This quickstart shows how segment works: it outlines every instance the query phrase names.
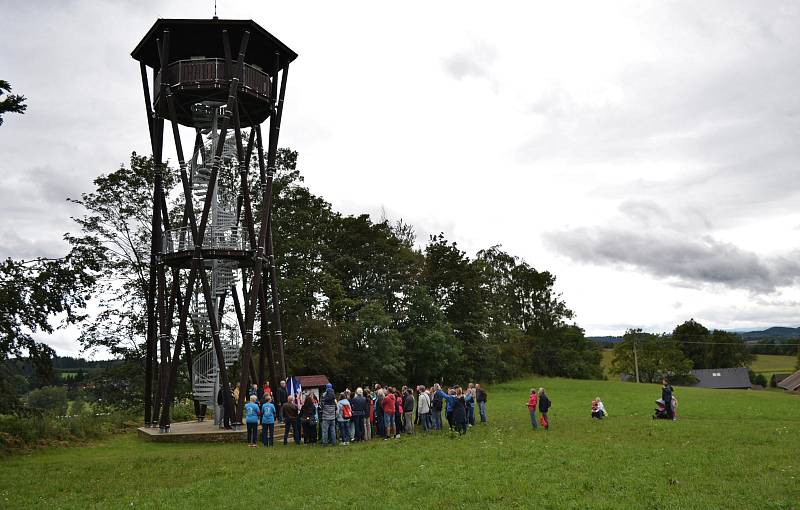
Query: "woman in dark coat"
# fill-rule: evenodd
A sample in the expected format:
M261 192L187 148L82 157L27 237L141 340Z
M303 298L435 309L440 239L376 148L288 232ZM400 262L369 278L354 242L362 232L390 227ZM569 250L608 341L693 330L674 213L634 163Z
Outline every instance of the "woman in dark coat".
M316 407L312 396L308 395L300 410L300 418L303 430L304 442L305 444L316 443L317 437L317 428Z
M463 392L461 387L457 387L452 413L453 424L456 431L460 434L465 434L467 431L467 406Z

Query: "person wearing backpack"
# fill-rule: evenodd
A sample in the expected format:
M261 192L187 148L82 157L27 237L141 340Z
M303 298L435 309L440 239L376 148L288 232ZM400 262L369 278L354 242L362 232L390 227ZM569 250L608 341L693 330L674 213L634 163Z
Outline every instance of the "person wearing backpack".
M345 446L349 445L350 439L350 424L352 416L352 409L351 404L345 393L343 391L339 396L336 420L339 426L341 437L341 445Z
M437 394L438 384L430 390L433 394L431 406L432 410L431 414L433 429L436 430L442 430L442 418L441 414L443 409L443 400L442 396Z
M263 446L270 447L274 446L274 426L277 412L274 405L272 402L272 394L264 394L265 402L261 407L262 439Z

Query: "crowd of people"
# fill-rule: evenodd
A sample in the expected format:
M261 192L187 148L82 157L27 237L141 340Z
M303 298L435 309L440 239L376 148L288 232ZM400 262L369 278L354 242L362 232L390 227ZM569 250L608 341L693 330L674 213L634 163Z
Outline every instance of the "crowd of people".
M256 385L248 388L248 396L243 415L247 426L247 442L252 447L257 446L259 424L261 428L261 443L267 447L274 446L275 423L284 423L283 443L288 444L291 439L296 444L346 445L378 438L385 440L398 439L404 434L425 433L442 430L445 422L450 430L462 435L479 420L487 424L487 392L478 384L468 384L466 388L454 386L445 390L438 384L428 387L422 385L415 388L388 386L377 384L372 388L345 389L337 395L331 384L327 385L321 395L309 390L293 395L288 394L285 381L281 381L279 388L273 393L268 384L261 388ZM233 397L237 399L241 389L237 386L233 391Z
M264 446L274 446L275 423L284 423L283 443L288 445L290 438L297 444L346 445L378 438L385 440L398 439L404 434L425 433L442 430L445 420L449 429L463 436L476 422L476 407L480 423L487 423L487 392L478 384L468 384L466 388L454 386L444 391L440 385L399 388L377 384L372 389L359 387L352 391L348 388L336 395L331 384L327 384L320 397L314 390L290 395L282 380L274 395L268 384L261 388L256 385L248 388L248 400L244 410L248 444L252 447L257 446L259 424L261 428L261 441ZM546 432L550 427L549 413L552 403L544 388L531 388L527 404L532 429L536 430L541 426ZM677 402L671 385L664 379L662 386L662 398L656 401L658 405L654 418L676 419ZM591 418L601 420L609 415L599 395L591 401ZM237 399L241 388L237 386L233 391L233 397Z

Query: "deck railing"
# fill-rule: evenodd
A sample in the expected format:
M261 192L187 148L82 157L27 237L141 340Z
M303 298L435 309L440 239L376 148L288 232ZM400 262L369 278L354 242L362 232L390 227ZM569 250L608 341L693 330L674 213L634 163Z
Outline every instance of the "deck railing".
M230 82L230 77L227 72L224 59L211 58L205 59L180 60L172 63L166 68L167 81L173 88L195 86L200 87L212 84L221 84ZM245 63L241 87L263 98L269 98L271 86L270 78L267 74L253 66ZM155 93L158 98L163 73L160 69L155 78ZM237 62L233 61L234 68Z
M206 230L202 247L208 249L216 249L245 250L249 249L246 236L243 233L242 229L235 227L216 228L210 225ZM162 253L167 254L176 252L194 250L194 244L192 238L190 227L178 227L165 232L163 236Z

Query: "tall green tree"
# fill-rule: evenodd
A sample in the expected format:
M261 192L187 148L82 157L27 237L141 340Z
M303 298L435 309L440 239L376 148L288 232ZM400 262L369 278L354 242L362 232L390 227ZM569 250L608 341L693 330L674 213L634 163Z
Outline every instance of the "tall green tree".
M108 349L114 355L142 358L146 323L145 304L148 292L148 274L151 234L152 194L155 172L153 159L132 153L129 166L122 166L114 172L101 175L94 180L94 190L81 194L80 198L70 200L83 207L84 214L73 218L84 237L103 249L102 273L94 292L104 298L98 302L99 313L85 324L79 340L84 348L91 349L101 347ZM173 188L176 181L173 171L164 172L164 188L167 195Z
M633 378L636 371L637 360L640 382L657 383L664 377L668 377L673 382L687 381L692 367L692 361L685 356L677 344L668 336L642 332L642 329L630 329L625 334L622 341L615 345L612 367L615 374L627 374Z
M437 305L425 287L420 286L413 289L406 299L404 305L404 316L399 322L398 326L404 345L405 369L405 381L417 384L444 380L454 369L454 365L462 359L461 345L454 335L452 326L448 323L443 312Z
M692 361L694 369L748 367L754 359L740 335L719 330L710 331L695 320L691 319L676 327L672 334L672 339L677 342L681 350Z
M53 379L52 360L54 352L47 344L34 338L35 332L50 334L59 327L80 322L85 318L84 308L98 276L103 256L91 239L67 237L74 247L64 258L54 259L16 260L9 258L0 263L0 366L8 363L10 358L27 356L38 373L42 383ZM0 382L5 391L13 392L16 385L11 379ZM10 377L16 372L8 366L0 368L0 378ZM13 407L16 398L3 399L6 408ZM59 317L60 323L52 323Z
M688 358L692 361L694 368L704 368L705 362L709 348L708 341L710 341L710 331L692 318L676 327L672 333L673 340L677 342L680 349L684 354Z
M584 332L580 327L573 325L564 325L534 336L531 340L531 365L535 373L547 376L556 376L581 379L599 379L603 377L601 364L602 356L599 344L585 338Z
M482 286L483 280L479 266L468 258L455 242L449 242L442 234L431 237L425 249L425 263L422 281L443 311L447 320L453 328L455 336L461 344L462 357L454 367L451 376L460 380L468 379L491 380L498 378L501 370L498 345L487 340L486 334L489 323L489 315Z

